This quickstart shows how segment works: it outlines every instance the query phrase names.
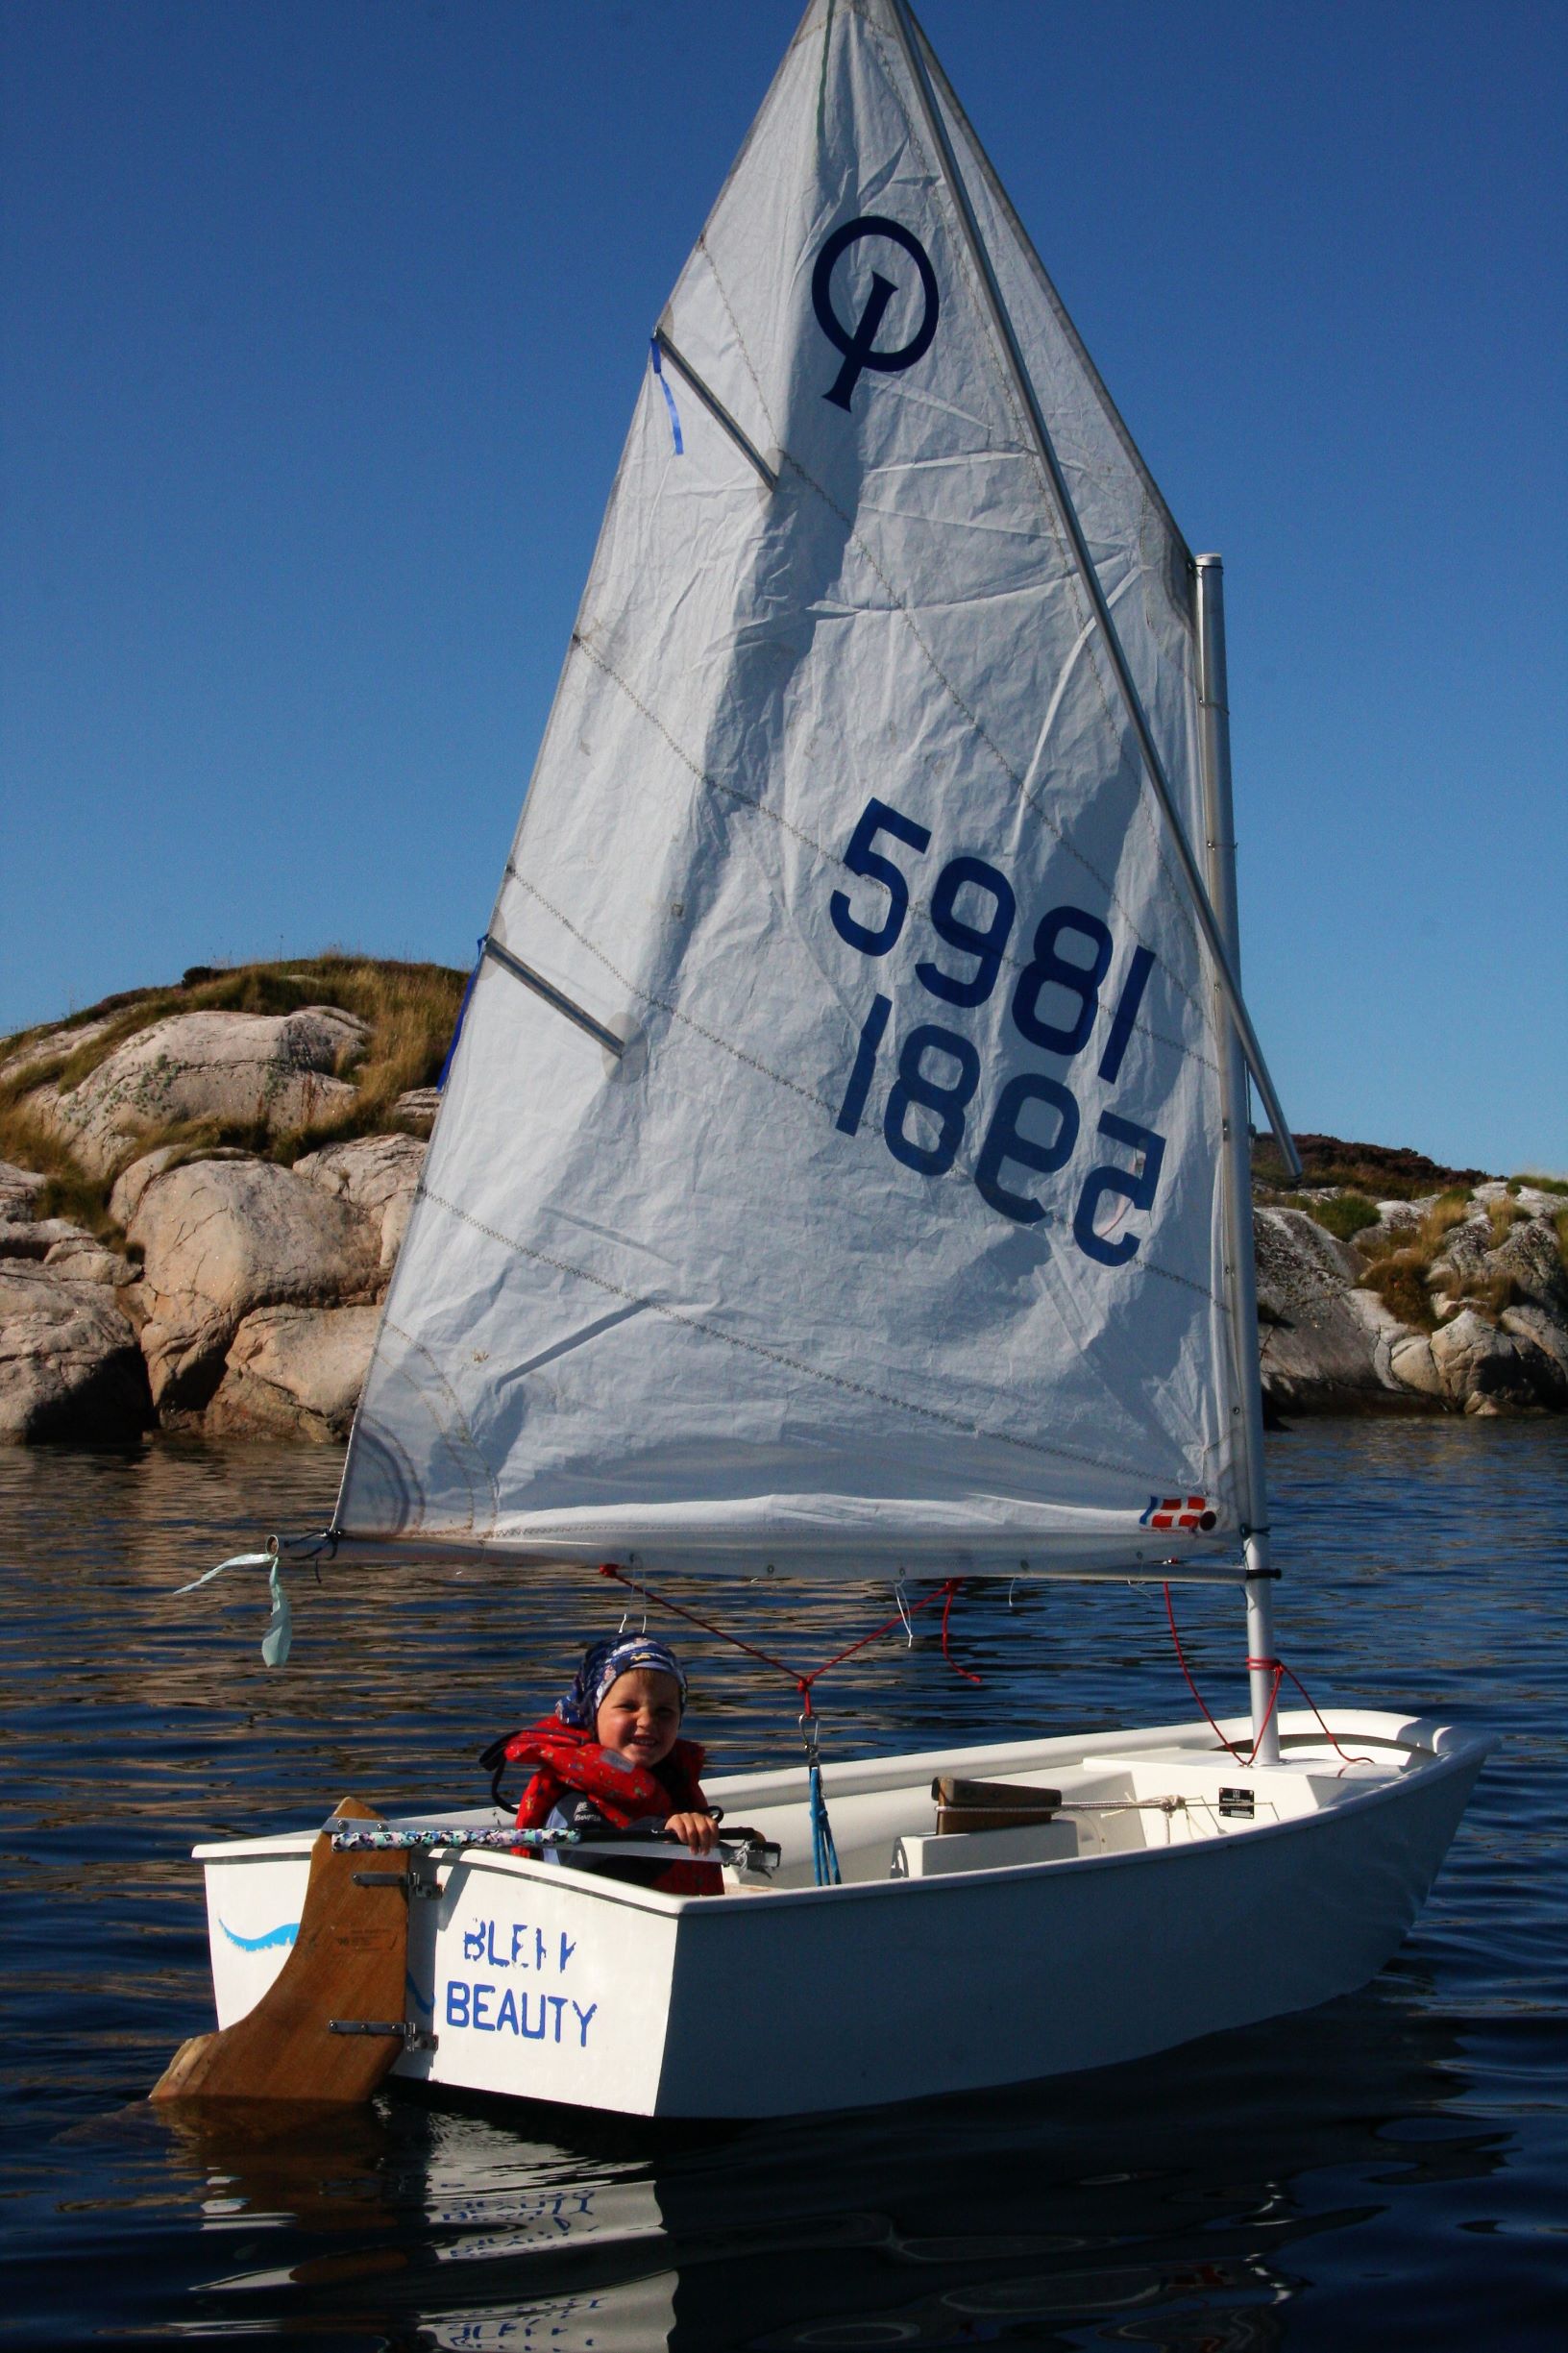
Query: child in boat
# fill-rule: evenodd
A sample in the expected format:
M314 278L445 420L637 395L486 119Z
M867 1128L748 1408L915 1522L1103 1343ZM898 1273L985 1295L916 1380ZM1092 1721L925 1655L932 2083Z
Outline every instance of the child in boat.
M679 1736L687 1694L687 1678L673 1649L643 1633L590 1644L571 1688L551 1715L487 1751L484 1760L499 1772L510 1760L534 1767L518 1809L518 1827L561 1829L620 1828L632 1835L656 1830L674 1833L697 1858L707 1855L715 1843L718 1827L699 1784L704 1750ZM702 1863L647 1864L625 1857L594 1858L584 1851L566 1851L559 1858L630 1882L680 1893L717 1893L723 1883L718 1866Z

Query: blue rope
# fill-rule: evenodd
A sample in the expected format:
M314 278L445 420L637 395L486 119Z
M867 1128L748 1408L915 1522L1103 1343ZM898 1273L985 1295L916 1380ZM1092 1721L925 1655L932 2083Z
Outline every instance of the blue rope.
M809 1766L809 1807L812 1834L815 1879L818 1886L842 1884L842 1876L824 1797L820 1764L813 1758Z

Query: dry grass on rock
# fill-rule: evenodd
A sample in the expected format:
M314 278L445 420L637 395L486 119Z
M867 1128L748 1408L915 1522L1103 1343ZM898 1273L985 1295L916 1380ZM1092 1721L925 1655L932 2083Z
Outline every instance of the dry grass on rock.
M1431 1254L1416 1243L1392 1248L1378 1256L1361 1279L1363 1287L1377 1292L1390 1311L1402 1322L1417 1331L1433 1331L1437 1318L1429 1282L1433 1263Z
M56 1024L0 1042L0 1063L25 1048L31 1040L63 1034L57 1049L0 1084L0 1158L42 1173L49 1179L36 1214L69 1218L98 1235L114 1236L108 1204L115 1170L100 1181L79 1167L66 1146L29 1112L28 1095L43 1083L73 1089L127 1041L169 1016L203 1011L284 1015L314 1005L331 1005L359 1017L369 1028L368 1045L336 1072L355 1086L354 1103L331 1122L275 1137L260 1123L185 1119L128 1140L121 1164L163 1145L187 1160L221 1147L237 1147L288 1165L306 1150L388 1129L400 1094L436 1082L451 1039L467 976L438 965L387 962L331 949L313 959L220 970L194 967L181 985L111 996ZM68 1033L98 1024L90 1038L72 1051Z
M1456 1188L1438 1196L1413 1232L1408 1225L1386 1229L1387 1243L1378 1248L1379 1238L1368 1234L1362 1243L1373 1252L1361 1280L1364 1287L1378 1293L1391 1312L1415 1330L1434 1330L1438 1318L1432 1287L1435 1273L1440 1285L1442 1270L1437 1268L1438 1254L1446 1237L1472 1214L1468 1193Z
M1352 1191L1334 1195L1324 1199L1307 1199L1301 1204L1321 1227L1341 1241L1349 1241L1379 1224L1379 1213L1375 1206L1362 1195Z

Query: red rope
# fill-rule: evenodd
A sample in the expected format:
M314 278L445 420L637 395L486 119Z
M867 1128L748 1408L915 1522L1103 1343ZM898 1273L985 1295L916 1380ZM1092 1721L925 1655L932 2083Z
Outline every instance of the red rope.
M1246 1670L1272 1673L1272 1681L1268 1701L1252 1745L1252 1757L1255 1762L1266 1731L1275 1712L1286 1670L1283 1662L1273 1658L1254 1658L1249 1656L1244 1659Z
M1188 1668L1175 1621L1169 1582L1163 1585L1167 1617L1179 1663L1195 1702L1220 1745L1246 1767L1256 1764L1259 1747L1273 1716L1283 1682L1287 1677L1300 1693L1316 1719L1326 1740L1346 1764L1375 1762L1370 1757L1350 1755L1343 1750L1299 1677L1280 1659L1247 1656L1244 1662L1247 1670L1272 1673L1273 1680L1270 1696L1249 1753L1245 1753L1225 1738L1204 1701Z
M1371 1764L1376 1760L1366 1756L1352 1755L1343 1750L1299 1677L1282 1661L1256 1661L1248 1659L1247 1666L1265 1665L1276 1670L1275 1697L1278 1693L1281 1679L1288 1679L1300 1693L1316 1719L1326 1739L1346 1764L1358 1762Z
M1204 1718L1209 1725L1220 1746L1244 1765L1251 1761L1224 1736L1209 1709L1188 1666L1176 1624L1169 1583L1165 1582L1163 1587L1167 1617L1179 1663L1189 1689Z
M983 1679L977 1674L962 1668L951 1655L948 1637L949 1622L953 1601L960 1588L960 1581L947 1581L943 1589L945 1596L941 1630L943 1655L957 1674L975 1684L980 1684Z
M963 1580L951 1579L848 1645L805 1674L791 1665L627 1577L613 1563L600 1564L599 1574L623 1584L629 1590L790 1678L803 1701L804 1713L811 1714L811 1686L823 1675L941 1598L944 1602L942 1623L942 1651L954 1672L978 1684L982 1679L958 1665L949 1649L948 1627L953 1600L962 1588Z

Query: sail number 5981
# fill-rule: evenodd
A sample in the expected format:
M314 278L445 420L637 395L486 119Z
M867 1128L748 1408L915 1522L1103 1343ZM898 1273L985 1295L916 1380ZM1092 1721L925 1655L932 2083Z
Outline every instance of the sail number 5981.
M1070 1061L1090 1041L1115 954L1112 933L1098 916L1066 904L1051 909L1036 923L1030 959L1017 971L1010 1010L1014 1025L1029 1044ZM954 1165L981 1081L980 1056L972 1041L942 1023L922 1021L902 1038L882 1125L887 1147L899 1163L924 1175L943 1175ZM1061 1079L1026 1070L1002 1086L980 1140L972 1179L987 1205L1017 1223L1035 1223L1047 1213L1026 1180L1064 1169L1079 1143L1079 1103ZM1004 874L984 860L961 854L943 867L932 893L928 916L939 942L955 952L957 967L927 957L917 963L915 976L928 994L966 1011L985 1004L996 987L1017 916L1016 895ZM909 885L900 865L875 846L880 835L923 857L930 845L929 830L873 797L863 812L845 853L845 866L887 894L858 915L847 892L833 893L829 917L845 943L871 959L887 956L901 936L909 907ZM1154 1205L1165 1142L1154 1132L1107 1111L1096 1122L1099 1136L1134 1155L1131 1168L1108 1162L1088 1170L1071 1217L1078 1248L1107 1266L1122 1265L1138 1253L1139 1237L1098 1229L1103 1204L1115 1199L1143 1212ZM1155 958L1139 944L1122 971L1097 1075L1107 1085L1118 1076ZM891 999L878 993L867 1016L836 1126L848 1136L858 1133L892 1015Z

